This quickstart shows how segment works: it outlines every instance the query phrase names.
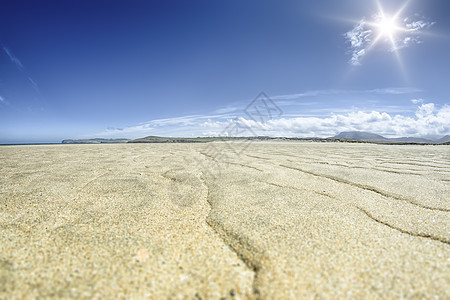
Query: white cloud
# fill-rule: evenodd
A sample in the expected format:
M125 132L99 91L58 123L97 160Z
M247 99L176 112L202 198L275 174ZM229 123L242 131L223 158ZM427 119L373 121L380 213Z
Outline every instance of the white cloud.
M428 28L435 24L435 22L432 22L426 21L419 15L417 14L412 17L408 17L403 20L406 28L411 32L417 31Z
M256 122L247 118L236 118L237 114L227 113L235 110L240 111L239 106L244 107L243 103L219 109L208 115L192 115L152 120L138 125L119 128L110 128L89 137L97 136L115 138L121 137L136 138L152 135L179 137L215 136L231 134L226 130L234 125L241 127L249 126L252 132L240 131L239 135L244 136L259 135L297 137L315 136L324 137L332 136L342 131L350 131L355 130L368 131L392 137L401 136L445 135L450 133L450 108L446 105L439 107L431 103L424 103L424 99L412 99L411 102L417 106L378 105L376 109L369 111L365 108L353 107L322 107L319 102L307 102L304 110L298 114L289 109L290 114L284 114L282 118L272 120L265 123ZM344 90L334 89L309 91L302 93L275 96L270 98L287 106L300 101L294 101L307 96L314 97L324 95L348 94L359 95L390 95L413 94L422 90L411 87L392 87L361 90Z
M423 104L418 107L414 116L394 115L385 112L373 111L368 112L360 111L356 111L345 114L333 114L325 118L313 117L285 118L269 121L266 125L267 132L276 135L282 133L292 136L318 136L325 137L334 135L339 132L346 131L367 131L393 137L406 136L438 136L450 134L450 106L445 105L439 109L432 103Z
M422 103L425 101L422 99L411 99L411 101L413 104L417 104Z
M366 55L369 49L376 43L383 38L382 34L377 34L376 29L381 23L384 18L381 13L377 13L368 20L363 19L356 24L352 29L344 34L344 37L349 45L349 52L351 56L349 63L355 66L361 65L361 58ZM391 38L389 47L384 49L391 52L417 44L422 43L420 36L421 32L435 24L435 22L426 21L424 18L417 14L413 16L406 18L397 22L394 33Z
M350 42L350 47L352 56L349 62L353 65L360 65L360 60L362 56L366 53L366 49L370 43L372 39L372 30L367 27L366 22L363 18L352 30L344 34L344 36L349 44Z
M336 114L326 118L308 118L292 119L287 122L294 127L302 125L299 129L308 132L321 136L333 135L338 132L356 130L373 132L390 136L406 136L446 135L450 133L450 106L445 105L441 109L437 109L433 103L427 103L418 107L414 116L395 115L391 115L385 112L372 111L370 112L357 111L346 114ZM273 120L274 128L278 127L277 120Z
M404 48L408 47L414 44L421 44L422 42L419 35L422 30L430 27L436 23L434 22L429 22L424 20L420 18L417 14L415 17L420 19L414 20L410 18L404 19L407 36L406 34L403 39L399 39L395 47L390 50L393 51Z
M221 115L203 116L190 116L155 120L135 126L128 127L121 129L109 129L96 135L104 137L124 137L135 138L153 135L181 137L212 136L221 136L225 135L240 136L262 135L269 136L304 137L312 136L323 137L329 137L343 131L368 131L384 135L388 137L413 136L442 136L450 133L450 106L446 105L439 107L432 103L424 103L420 100L414 114L408 115L395 114L384 111L368 111L356 110L338 113L334 113L324 117L313 116L287 117L271 120L263 124L242 117L236 118L225 118ZM239 133L233 133L228 129L234 126L241 127ZM252 131L245 130L247 125Z

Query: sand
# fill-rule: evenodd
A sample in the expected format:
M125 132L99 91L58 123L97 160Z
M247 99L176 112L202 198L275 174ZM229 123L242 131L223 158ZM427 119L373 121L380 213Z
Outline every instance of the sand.
M0 146L0 298L107 298L238 299L337 298L450 298L450 146L383 145L334 143L269 142L235 143L184 144L149 144Z

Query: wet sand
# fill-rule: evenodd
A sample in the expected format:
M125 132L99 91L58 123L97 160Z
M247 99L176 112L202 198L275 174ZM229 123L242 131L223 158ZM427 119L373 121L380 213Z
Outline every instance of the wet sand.
M55 297L72 298L109 298L113 297L195 299L278 299L306 297L335 298L450 297L450 146L378 145L366 144L279 142L233 143L4 146L0 147L0 298Z

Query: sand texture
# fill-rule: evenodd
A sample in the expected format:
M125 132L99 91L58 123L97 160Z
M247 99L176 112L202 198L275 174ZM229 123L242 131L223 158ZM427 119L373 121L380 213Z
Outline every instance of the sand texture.
M364 298L450 298L450 146L431 146L288 142L235 142L230 143L184 144L141 144L0 146L0 299L29 298L81 298L224 299Z

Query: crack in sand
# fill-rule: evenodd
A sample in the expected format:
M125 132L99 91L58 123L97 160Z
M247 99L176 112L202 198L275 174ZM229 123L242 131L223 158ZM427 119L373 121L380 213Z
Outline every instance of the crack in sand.
M360 184L347 180L340 178L334 176L321 174L310 171L305 170L297 167L293 167L280 164L279 166L290 169L299 171L308 174L319 177L325 178L341 183L350 185L366 190L371 191L386 197L391 198L402 201L405 201L411 204L424 209L434 210L435 211L450 212L450 209L433 207L414 202L414 201L394 195L377 189L371 186Z
M374 167L372 167L374 168L349 165L334 163L326 162L316 161L312 163L318 164L322 164L326 165L333 166L343 167L351 169L356 169L375 170L390 173L399 174L404 175L402 174L410 175L419 176L422 174L414 173L415 170L407 170L409 171L413 171L414 172L409 172L399 171L390 170ZM270 160L269 158L265 158L251 155L246 156L258 159ZM301 162L305 163L311 163L310 160L304 160ZM298 161L292 161L294 160L287 159L287 161L296 163ZM420 172L420 170L417 170L417 172Z
M291 186L287 186L274 183L266 181L264 181L265 183L276 187L292 189L305 192L306 191L310 191L316 194L324 196L332 199L339 200L339 199L325 192L321 192L313 190L304 189Z
M276 187L283 188L287 188L296 190L301 191L306 191L306 189L303 189L291 186L286 186L274 183L267 181L265 181L265 183Z
M362 212L368 217L376 222L386 226L390 228L409 235L411 236L418 237L426 238L447 244L450 244L450 240L429 234L425 233L418 233L406 230L392 225L375 217L371 213L364 209L355 205L351 205L356 208Z
M106 172L98 176L97 176L85 184L81 187L81 191L82 191L89 185L100 178L112 172L111 170L110 170Z
M250 155L246 154L246 156L258 159L269 160L270 160L270 158L260 157L261 156Z
M445 169L440 171L448 172L446 169L449 167L447 166L443 166L439 165L438 167L437 163L433 164L433 165L421 163L410 163L413 161L418 162L415 160L411 160L408 162L403 162L383 161L379 163L382 164L395 164L406 165L424 167L429 167L437 169Z
M263 268L261 263L263 255L249 239L234 232L232 230L226 229L224 225L216 221L211 217L212 205L210 198L210 188L204 177L203 171L200 178L204 186L207 190L207 197L206 199L210 209L206 219L206 224L221 238L225 245L227 245L247 267L247 268L253 272L253 277L252 292L255 299L260 299L259 284L259 274Z
M197 185L198 189L206 190L206 197L202 196L199 199L199 201L206 201L206 204L209 209L204 220L207 226L212 229L212 230L228 249L235 254L238 259L246 266L249 271L253 273L252 285L250 289L253 294L251 296L258 298L254 291L254 286L255 278L257 278L256 272L255 270L259 269L253 264L248 262L241 253L241 252L236 249L226 236L228 236L222 228L221 224L214 222L211 216L212 206L209 200L210 191L209 187L206 182L205 178L205 174L202 169L198 171L202 174L197 176L191 173L190 176L195 177L201 185ZM162 177L173 182L178 183L184 183L184 180L168 174L170 172L174 170L170 170L160 175Z
M167 175L168 172L173 171L173 169L162 174L160 174L160 176L171 181L179 183L183 183L183 179L182 181L180 178L178 178L171 176Z
M249 168L254 169L258 171L262 172L264 171L260 169L252 166L238 163L228 162L226 163L240 166Z
M403 174L407 175L420 176L421 174L411 172L397 171L373 167L358 166L341 164L337 163L324 162L316 161L311 163L310 161L305 160L300 163L320 164L325 164L323 165L342 167L350 169L356 169L371 170L375 170L377 171L390 173L399 174L403 175ZM287 161L295 163L299 162L288 159L287 160ZM411 171L415 171L413 170L408 170ZM419 172L421 171L416 171Z
M263 172L263 170L259 169L259 168L248 165L232 162L226 161L222 162L222 163L227 164L236 165L249 168L254 169L258 171ZM218 163L221 163L220 161L219 161L214 157L208 154L202 152L198 152L201 154L212 159L213 160Z
M201 154L212 159L213 160L217 162L219 162L214 156L207 154L203 152L198 152Z

